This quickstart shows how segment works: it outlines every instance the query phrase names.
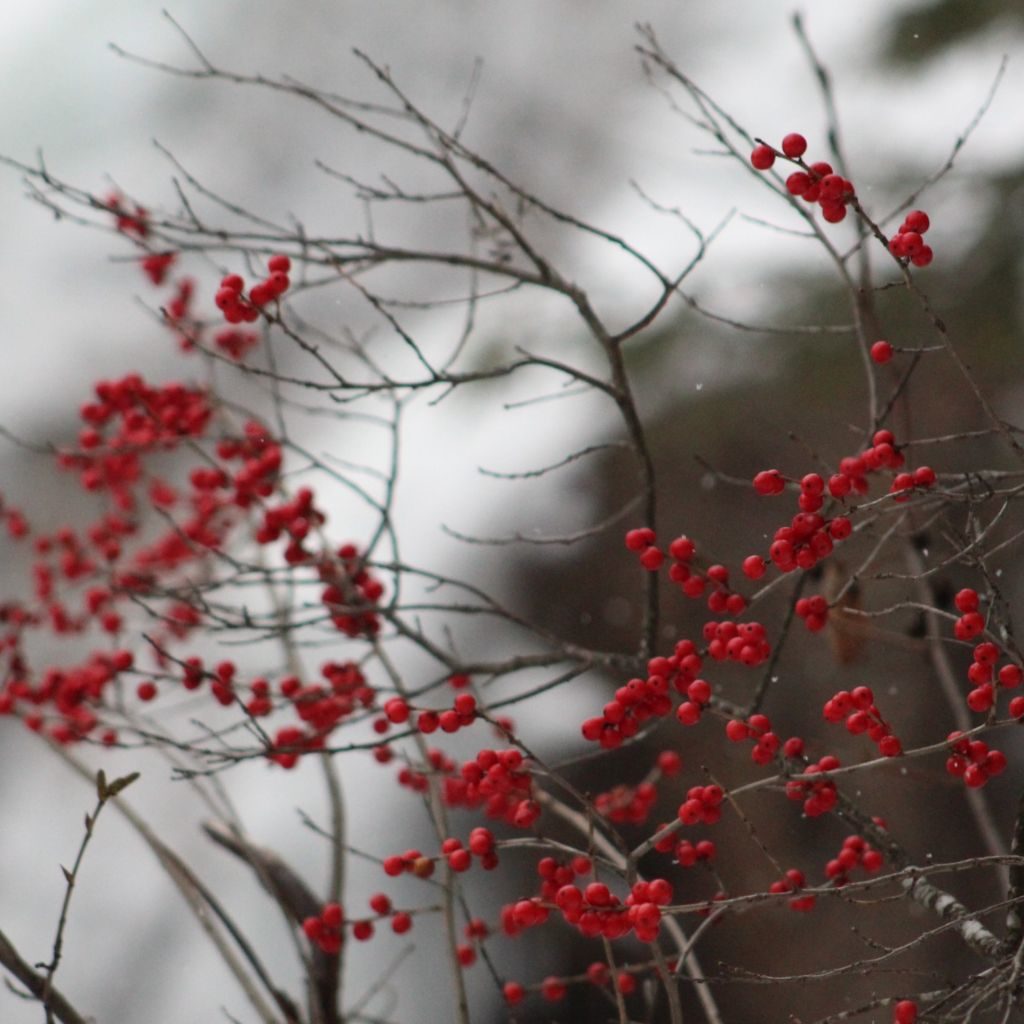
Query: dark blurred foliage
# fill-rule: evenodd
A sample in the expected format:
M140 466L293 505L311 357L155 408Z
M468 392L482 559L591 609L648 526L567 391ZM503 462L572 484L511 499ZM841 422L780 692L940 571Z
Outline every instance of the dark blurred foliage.
M1024 7L1016 0L931 0L893 18L884 51L885 59L895 64L912 63L932 60L949 47L970 42L978 35L987 31L997 32L1013 42L1013 33L1024 31ZM907 40L913 40L913 45L908 45Z

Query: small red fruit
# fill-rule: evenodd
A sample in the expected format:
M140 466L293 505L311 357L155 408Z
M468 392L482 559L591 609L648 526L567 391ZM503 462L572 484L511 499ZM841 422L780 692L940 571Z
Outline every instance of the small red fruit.
M883 340L879 340L872 345L870 351L871 358L875 363L880 365L889 362L892 358L894 351L893 346L887 341Z

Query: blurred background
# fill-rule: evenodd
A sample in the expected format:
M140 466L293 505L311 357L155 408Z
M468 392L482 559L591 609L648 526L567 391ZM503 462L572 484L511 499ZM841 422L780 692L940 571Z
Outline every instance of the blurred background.
M822 152L826 124L819 92L783 7L750 2L710 5L538 2L508 5L461 2L367 4L309 0L296 4L193 0L171 4L170 13L214 62L234 70L287 76L357 99L383 97L354 47L388 67L407 93L442 124L454 124L481 61L465 138L508 176L554 204L621 235L669 268L690 257L693 242L674 220L656 214L629 182L663 206L678 207L706 233L737 211L688 287L706 308L756 323L845 323L849 316L816 248L754 223L783 217L740 168L723 162L642 75L634 21L648 21L675 62L753 133L772 141L799 130ZM953 168L919 203L931 214L937 260L925 281L961 349L1006 416L1020 408L1024 298L1024 67L1020 58L1024 15L1016 2L865 2L855 8L813 5L806 26L833 78L852 178L870 209L888 210L939 167L984 100L1005 52L1012 60L992 106ZM153 60L189 66L191 54L156 2L67 5L41 0L7 11L0 43L0 153L31 164L42 156L55 176L102 195L115 186L153 207L174 207L173 166L154 141L210 188L276 220L293 217L324 232L351 233L366 215L348 188L316 169L315 159L369 180L393 171L364 139L279 96L161 74L112 53L108 42ZM625 462L610 458L535 485L482 479L478 466L510 473L548 463L584 443L616 439L618 427L590 398L502 411L537 385L533 381L413 409L398 517L411 561L458 567L572 640L627 651L637 636L635 571L612 536L575 549L468 549L441 532L440 523L475 534L576 530L622 506L631 485ZM794 472L805 464L805 444L833 460L854 444L864 407L859 364L846 341L731 330L679 311L631 345L631 364L661 474L663 522L727 558L738 535L754 551L770 520L730 518L731 497L693 456L740 477L787 459ZM33 442L69 438L92 380L135 369L157 379L189 372L153 317L153 300L120 239L57 221L27 196L17 171L0 170L0 326L6 371L0 376L0 425ZM246 1017L247 1008L145 847L108 811L75 893L59 986L96 1021L172 1022ZM13 721L1 721L0 925L31 962L48 956L64 886L59 867L73 858L92 793ZM266 929L267 907L251 876L202 838L194 795L154 758L131 798L252 930ZM299 821L298 809L322 816L317 777L254 765L224 780L252 833L315 878L324 875L325 850ZM798 700L772 707L787 734L804 728L822 696L883 671L901 680L900 700L921 701L927 677L920 649L896 639L873 660L842 666L822 647L779 670L819 680L811 709ZM612 319L636 315L650 286L603 248L548 228L542 246ZM415 832L416 802L381 804L391 789L378 766L354 762L343 770L352 795L350 834L386 838L377 853L430 841ZM501 304L474 340L491 358L521 344L579 352L570 317L526 300ZM0 444L0 489L16 504L73 519L73 493L41 457ZM715 936L704 966L713 968L717 942L762 971L781 967L758 957L768 945L789 950L808 942L806 921L780 912ZM915 434L954 421L967 430L977 415L956 379L937 369L913 396ZM558 714L522 719L524 730L543 752L564 749L563 716L583 717L608 697L589 688L559 695ZM396 995L400 1020L445 1020L447 987L422 981ZM568 944L537 963L511 943L504 961L525 980L576 969L588 959ZM729 984L721 997L730 1021L784 1020L795 1003L765 1013L763 991ZM968 834L947 845L931 810L908 828L922 856L933 841L952 857L975 849ZM287 982L299 977L289 940L268 930L259 939ZM435 241L436 223L416 216L387 228L410 247ZM905 303L885 300L882 309L890 336L921 330ZM14 1024L39 1020L38 1008L0 990L0 1020ZM668 605L665 644L699 626L699 611ZM780 851L798 823L796 813L757 825ZM338 323L366 330L368 314L351 295L337 300ZM809 989L797 1008L810 1019L835 1006L835 993ZM1013 786L1008 778L990 787L1001 824L1008 826ZM631 776L626 758L605 762L606 779L586 778L591 791ZM366 443L323 426L314 441L325 451ZM370 981L386 954L370 943L352 972ZM907 795L889 778L874 796L880 814ZM415 326L440 337L458 321L442 314ZM337 518L358 537L363 511L343 508ZM354 868L355 891L373 891L379 875ZM920 965L925 972L960 949L951 944ZM591 1011L579 1004L552 1017L565 1021ZM212 287L213 265L188 268ZM848 994L852 1006L873 987L867 980ZM467 653L492 641L485 635L465 640ZM961 791L951 784L948 807L960 810ZM118 763L133 771L139 756L125 753ZM902 922L877 924L891 940ZM0 548L12 576L18 555ZM481 1000L490 983L476 970ZM1008 572L1008 598L1021 589ZM821 849L837 843L822 829Z

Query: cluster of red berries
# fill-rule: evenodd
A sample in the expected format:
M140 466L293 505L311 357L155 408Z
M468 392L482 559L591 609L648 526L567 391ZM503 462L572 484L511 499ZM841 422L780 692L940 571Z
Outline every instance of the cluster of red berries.
M411 874L420 879L430 878L433 874L435 869L434 861L417 849L410 849L401 854L386 856L382 862L383 871L390 877L396 877L406 873Z
M608 791L598 794L594 799L594 807L600 815L617 824L641 824L646 822L657 799L657 788L654 783L645 781L635 786L619 785Z
M101 381L95 387L95 400L80 406L80 415L86 425L78 432L79 451L63 453L57 458L59 466L80 471L80 485L88 491L109 490L118 506L124 510L135 508L131 488L142 476L141 455L147 451L171 449L183 439L202 437L214 411L205 392L176 382L158 386L148 384L140 375L134 373L113 381Z
M768 716L760 713L754 713L745 721L733 718L727 722L725 728L726 737L732 742L737 743L754 740L754 746L751 751L751 760L760 766L769 764L782 746L784 756L790 758L801 756L803 748L802 743L798 738L792 738L783 744L777 734L772 731L771 723Z
M973 653L973 660L967 672L968 679L975 687L967 694L967 704L973 712L984 713L991 709L996 700L995 680L1003 689L1013 689L1019 687L1024 679L1024 673L1019 665L1013 662L1009 662L1000 667L997 674L995 667L1002 654L998 646L990 642L983 642L975 646ZM1014 715L1014 704L1011 700L1010 713ZM1017 707L1023 706L1018 702Z
M244 424L241 436L225 438L218 442L216 449L217 457L226 462L240 461L242 466L230 477L229 486L233 487L232 503L241 508L248 508L260 499L269 497L275 490L283 459L281 446L264 425L257 420L249 420Z
M895 447L895 438L891 431L882 428L873 435L871 446L858 454L842 457L837 472L826 480L818 473L809 473L800 480L799 510L788 525L776 529L769 551L769 559L783 572L811 568L831 553L835 542L844 540L852 534L852 524L846 516L838 516L827 519L820 514L827 494L840 501L852 493L865 495L869 488L867 474L885 469L898 470L905 464L904 455ZM890 489L897 502L909 500L911 490L931 487L937 479L931 467L923 466L910 473L896 473ZM753 484L758 493L768 496L781 494L786 488L787 480L777 469L768 469L755 474ZM751 579L761 579L767 568L765 558L752 554L743 561L743 572ZM809 610L804 617L811 630L824 626L818 611Z
M896 496L892 499L899 504L909 500L914 490L920 489L924 490L933 487L937 478L933 468L926 466L917 467L912 473L905 472L896 474L890 486L890 493Z
M277 730L272 747L267 755L272 762L286 769L295 768L302 754L323 749L330 733L356 711L374 707L376 694L357 665L351 662L326 662L320 670L328 684L303 684L297 676L285 676L278 687L282 696L291 706L303 724L284 726ZM253 717L264 717L275 710L268 681L259 677L248 686L251 696L244 706ZM216 667L211 688L212 696L224 705L236 701L233 663L223 662ZM204 676L200 659L192 658L185 682L186 688L195 689L201 682Z
M895 757L902 753L902 744L882 717L875 703L872 690L866 686L858 686L851 691L841 690L824 703L823 712L825 720L834 723L845 721L845 728L853 735L866 734L876 745L880 754L886 757Z
M766 661L772 652L767 637L767 630L762 623L755 621L737 623L727 620L719 622L708 620L702 628L702 634L707 644L707 654L716 661L731 660L750 667L754 667Z
M946 760L946 769L949 774L963 778L966 785L972 788L980 788L991 778L1002 773L1007 765L1007 759L1001 751L991 748L983 741L966 737L959 731L954 731L946 738L953 752Z
M653 529L645 527L628 530L625 536L625 545L627 549L636 553L641 566L649 571L655 571L661 567L664 562L665 555L656 544L656 535Z
M785 135L779 151L761 141L755 146L750 156L751 164L758 170L769 170L778 156L798 165L801 169L790 174L786 180L787 192L809 203L819 203L823 218L830 223L837 223L845 218L848 204L855 194L854 186L849 180L834 172L832 165L824 161L808 164L802 159L808 147L805 137L795 132Z
M682 840L674 844L670 842L667 850L656 847L661 852L672 852L674 860L680 867L689 868L700 862L709 863L714 860L717 852L714 842L710 840L701 840L695 843L688 840ZM670 841L675 837L669 837Z
M880 870L884 861L883 855L859 835L854 834L846 837L836 857L828 861L825 868L825 874L837 888L848 883L850 872L859 867L869 874L873 874Z
M141 265L143 271L154 286L159 286L163 284L169 270L176 260L176 253L172 252L152 253L143 258Z
M855 188L850 180L835 172L831 164L825 161L807 164L803 158L807 148L807 141L800 133L790 133L784 137L779 150L759 141L750 154L751 165L757 170L766 171L773 167L777 158L782 158L798 165L799 169L790 174L785 181L787 193L810 204L817 203L821 208L823 220L836 224L846 218L848 205L855 197ZM920 267L928 266L933 260L933 251L924 241L923 237L930 225L929 217L924 211L914 210L908 213L898 230L888 242L889 251L898 259Z
M694 541L682 534L668 545L668 554L672 561L668 571L669 578L685 596L696 599L704 596L710 586L707 601L708 609L716 614L741 615L746 608L746 599L741 595L729 590L729 570L723 565L711 565L702 573L692 565L697 550ZM625 542L627 549L638 553L640 564L650 572L658 571L665 563L665 554L656 544L656 534L650 527L641 527L626 531Z
M405 934L412 928L413 922L412 914L405 911L394 911L391 900L386 894L377 892L371 895L368 902L371 910L382 918L390 915L392 931L396 934Z
M2 494L0 494L0 516L4 520L8 534L12 539L17 540L25 538L30 532L29 523L22 511L6 502Z
M321 595L321 601L328 610L332 624L346 636L377 635L381 626L381 619L375 608L384 591L384 585L365 565L356 546L350 543L338 547L336 559L322 558L318 565L318 577L327 585Z
M313 529L325 523L326 515L314 506L314 493L311 488L301 487L288 501L275 505L265 505L262 524L255 531L254 538L258 544L265 545L275 542L285 533L292 539L285 553L285 559L290 565L306 561L310 556L302 547L302 543Z
M438 748L431 748L426 751L427 765L415 766L411 764L404 764L399 770L396 777L399 785L418 793L426 793L430 787L431 775L441 777L453 773L456 769L456 762ZM375 749L375 757L378 762L384 764L389 763L394 755L391 747L384 745ZM374 724L378 732L382 731L377 720ZM387 718L383 723L387 725Z
M867 477L869 473L885 470L900 470L905 464L905 457L896 445L894 433L887 429L880 429L873 434L871 444L860 453L842 458L839 463L839 472L828 479L828 490L832 497L842 499L851 493L866 494L869 488Z
M452 733L473 724L477 716L477 704L475 696L468 693L460 693L455 696L452 708L439 712L430 709L419 712L415 726L420 733L429 734L440 728L443 732Z
M560 864L554 857L546 856L538 861L536 870L541 881L539 894L541 899L549 904L555 902L557 892L564 886L572 884L577 877L588 875L593 869L593 862L588 856L578 854L569 859L568 864Z
M805 774L813 775L821 772L822 778L802 780L791 780L786 783L786 794L789 799L795 801L803 801L803 811L809 817L820 816L832 810L838 801L838 793L834 782L824 774L840 767L840 760L832 755L826 755L815 764L808 765L805 769Z
M545 923L550 913L551 904L558 906L558 893L563 889L575 889L573 882L579 876L590 873L593 868L592 859L581 854L572 858L568 864L561 864L553 857L543 857L537 863L537 872L542 880L539 895L530 898L517 900L513 903L506 903L501 909L501 929L504 934L513 938L528 929Z
M37 710L49 704L62 718L48 729L51 736L58 743L67 744L88 736L98 727L99 721L91 705L100 705L114 679L134 668L134 658L129 650L116 650L112 652L93 652L81 664L60 669L47 669L34 686L23 664L19 672L19 658L14 659L14 672L0 692L0 714L14 713L19 702ZM27 710L23 716L26 727L35 732L41 731L45 724L43 716L37 711Z
M826 598L822 595L808 595L798 599L794 606L795 614L802 619L806 628L812 632L818 632L826 626L830 609Z
M889 241L889 250L892 255L901 260L910 262L917 267L925 267L933 261L933 251L924 241L923 236L931 226L928 214L921 210L913 210L908 213L897 231Z
M655 940L660 929L661 907L670 903L672 898L672 886L664 879L659 878L650 882L642 881L635 883L624 903L602 882L592 882L582 889L573 884L564 885L556 892L554 902L566 921L586 937L602 936L609 939L617 939L634 932L641 941L651 942Z
M340 950L344 940L344 928L349 925L354 940L365 941L373 937L374 931L374 921L369 919L362 919L346 922L341 906L336 903L328 903L323 907L319 916L308 917L303 921L302 928L308 939L328 955L336 955ZM391 916L391 926L394 934L405 934L411 929L413 922L412 915L404 911L394 912L390 898L385 893L374 893L369 900L370 909L379 917Z
M343 941L344 914L341 906L337 903L327 903L323 908L319 916L310 916L303 921L302 928L308 939L326 953L330 955L335 955L340 951Z
M722 787L716 784L704 786L695 786L690 788L687 793L687 798L678 808L677 817L684 825L709 824L716 824L721 818L721 805L725 795Z
M179 350L186 353L194 350L201 336L201 327L191 316L190 311L195 292L195 281L188 277L182 277L175 282L175 291L164 307L165 323L176 334Z
M540 888L537 897L517 901L502 908L500 917L502 932L513 938L526 929L547 920L550 905L558 906L558 893L564 888L573 889L577 877L590 874L594 867L590 858L581 854L572 857L568 864L561 864L551 856L541 858L537 865L537 873L540 878Z
M983 633L985 629L985 620L979 611L980 601L977 591L971 588L963 588L955 596L954 603L957 610L962 614L954 622L954 634L957 640L968 641Z
M686 692L687 700L681 703L676 710L676 715L679 722L685 726L694 726L699 722L705 708L711 703L712 691L710 684L705 679L697 679L688 684Z
M214 301L229 324L235 325L256 320L263 306L284 294L290 287L291 259L281 253L268 259L268 277L254 285L245 296L245 280L238 274L227 274L222 280ZM181 277L175 284L175 292L164 307L165 322L177 335L180 349L185 352L194 351L202 338L203 324L189 315L196 284L191 278ZM142 243L149 235L148 212L139 205L130 210L120 193L114 193L105 200L105 206L115 214L117 231L134 236ZM240 362L259 342L259 335L250 330L230 328L217 332L213 337L214 346L229 358ZM179 256L175 251L148 252L140 261L142 271L154 286L162 286Z
M801 480L801 492L798 500L799 510L787 525L779 527L775 532L768 553L769 560L784 572L811 568L833 552L834 542L846 539L853 530L849 521L844 515L828 520L818 512L824 502L825 482L819 474L810 473ZM785 488L785 478L775 469L759 472L754 479L754 488L762 495L780 494ZM757 579L763 576L767 567L762 556L750 555L743 561L743 571L749 578Z
M551 910L537 898L517 900L514 904L507 904L502 908L500 916L501 927L504 934L514 938L529 928L544 924L548 919Z
M669 714L673 706L670 690L689 696L689 688L695 681L703 663L694 643L688 639L677 642L672 657L657 657L650 659L647 666L648 678L633 678L616 690L613 700L605 704L601 717L589 718L582 723L581 732L585 739L599 742L605 749L613 749L636 734L643 723L653 717L663 717ZM689 702L694 704L698 719L701 707L691 697ZM703 686L696 691L703 694Z
M783 878L772 882L769 887L769 892L775 894L789 893L793 892L798 893L806 886L806 879L804 873L798 869L792 868L786 871ZM789 907L795 911L802 912L810 911L815 906L816 898L813 894L796 895L788 901Z
M341 663L330 661L322 665L320 671L327 684L307 684L287 689L283 680L281 686L281 691L292 703L299 718L321 735L331 731L343 720L357 711L374 707L377 692L369 684L359 666L350 661Z
M566 983L557 977L549 976L542 981L539 987L540 994L545 1000L554 1002L565 998L567 991ZM613 980L608 966L605 962L595 961L589 965L585 973L586 979L589 983L599 988L604 988ZM626 968L617 972L614 978L615 989L623 995L628 995L635 991L637 983L636 976ZM518 982L511 981L504 983L503 992L506 1003L511 1006L519 1005L526 997L526 988Z
M217 332L214 336L214 344L223 354L236 361L242 361L249 352L259 344L260 339L258 334L253 330L234 327L228 327Z
M486 922L478 918L473 918L465 925L464 932L467 942L458 944L456 948L456 954L459 964L464 968L472 966L477 960L476 944L488 937L490 930Z
M605 792L599 793L594 799L594 806L601 815L618 824L641 824L646 822L657 798L657 781L662 777L673 777L682 770L682 760L678 753L672 750L665 750L659 753L654 768L642 782L635 786L620 784Z
M254 322L259 317L260 309L268 303L281 297L289 288L291 284L289 273L291 262L287 256L280 254L269 257L267 278L249 288L248 295L244 294L245 282L240 274L228 274L222 280L214 298L215 303L228 323Z
M142 240L147 238L150 230L149 223L149 213L146 208L136 203L128 204L124 196L118 191L113 191L105 199L103 205L116 217L116 229L121 233Z
M530 767L519 750L513 748L500 751L485 748L478 751L475 758L465 761L458 771L445 776L442 781L442 796L447 807L482 808L487 816L522 829L529 828L540 816L540 807L533 798L533 778Z

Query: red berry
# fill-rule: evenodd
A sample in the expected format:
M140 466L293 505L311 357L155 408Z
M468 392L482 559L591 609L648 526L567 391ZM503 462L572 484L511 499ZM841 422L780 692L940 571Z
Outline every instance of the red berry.
M151 681L139 683L136 691L139 699L146 702L151 701L157 696L158 691L155 683Z
M553 977L548 977L543 980L541 984L541 993L543 998L548 1001L555 1002L559 1001L565 997L567 993L567 988L564 982L557 978Z
M822 203L822 215L824 220L830 223L837 223L842 221L847 215L847 207L841 203Z
M900 233L901 243L901 248L904 255L912 257L920 251L924 245L923 239L919 233L915 231L908 231Z
M775 161L775 151L770 147L764 144L757 144L750 155L751 164L758 170L766 170L772 167Z
M753 483L758 493L765 495L775 495L781 493L785 488L785 481L780 472L775 469L770 469L759 472L754 478Z
M645 548L641 551L639 560L642 566L649 571L656 571L660 568L664 561L664 554L660 549L652 545Z
M402 874L406 867L404 858L398 855L392 855L385 858L382 865L385 872L389 877L394 877Z
M747 724L737 719L732 719L726 725L726 734L729 740L736 742L740 742L746 740L750 735L750 731Z
M894 757L899 756L902 752L902 746L900 740L895 736L889 735L882 738L879 744L879 752L886 757Z
M409 707L405 700L399 697L387 699L384 705L384 712L389 722L393 724L402 724L408 720L410 713Z
M894 1005L893 1024L913 1024L917 1021L918 1011L917 1004L912 1000L901 1000Z
M652 529L646 527L629 530L625 536L625 545L630 550L640 552L655 542L655 534Z
M806 152L807 146L807 141L804 136L798 133L790 133L783 138L781 147L783 152L787 157L795 159L800 157Z
M509 1006L515 1006L522 1002L525 997L525 989L520 983L512 981L504 983L503 990L504 999Z
M701 708L699 704L688 701L681 704L677 710L677 718L683 725L692 726L696 724L701 718Z
M924 211L918 210L914 210L909 212L904 220L904 226L906 230L917 232L922 235L927 231L930 226L930 221L928 216Z
M751 555L746 558L742 565L742 572L750 579L754 580L762 578L766 571L766 565L764 560L761 556L755 555Z
M812 186L812 179L806 172L798 171L789 175L786 180L786 186L787 190L791 195L798 196L804 196Z
M880 340L872 344L870 352L871 358L876 364L883 364L889 362L892 358L894 351L893 347L888 341Z
M693 558L696 549L693 541L689 538L685 536L679 536L673 540L669 546L669 553L672 558L681 562L686 562Z
M914 266L921 267L928 266L933 260L933 251L931 247L923 244L918 250L911 255L911 261Z
M1005 688L1014 688L1020 685L1024 678L1024 673L1018 665L1014 664L1007 664L1000 669L998 675L999 684Z

